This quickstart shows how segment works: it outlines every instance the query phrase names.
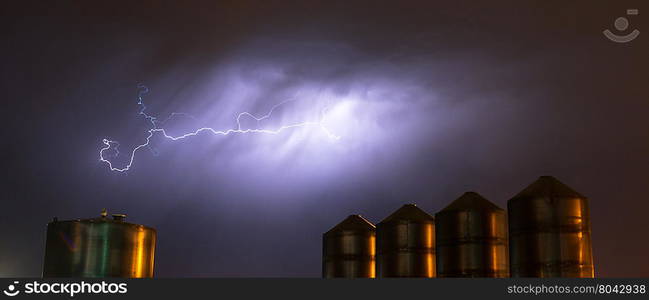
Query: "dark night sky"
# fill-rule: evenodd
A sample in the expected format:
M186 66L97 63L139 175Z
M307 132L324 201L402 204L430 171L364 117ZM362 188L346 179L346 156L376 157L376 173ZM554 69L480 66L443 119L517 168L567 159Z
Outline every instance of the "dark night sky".
M416 203L431 215L468 190L476 191L500 206L540 175L552 175L590 198L596 276L609 277L649 276L649 197L649 25L648 1L338 1L235 1L4 1L0 4L2 17L2 145L0 153L3 167L0 219L0 276L40 276L46 225L54 215L62 219L95 217L102 208L129 214L128 220L157 228L156 276L165 277L218 276L320 276L321 234L352 213L359 213L376 223L404 203ZM151 141L159 155L146 150L137 153L133 168L125 174L111 171L98 160L103 137L121 141L124 154L146 137L146 123L137 113L137 83L145 83L152 91L144 97L150 113L163 117L173 112L188 112L196 118L174 118L167 129L175 135L197 127L233 128L235 114L245 110L262 114L284 99L298 99L280 110L265 126L275 126L317 114L319 106L331 107L327 127L342 137L334 142L317 129L302 128L271 136L260 134L221 136L205 134L175 142L156 137ZM641 30L639 38L628 44L611 43L601 33L629 8L638 8L641 14L629 17L630 27ZM114 163L123 166L126 157L119 157Z

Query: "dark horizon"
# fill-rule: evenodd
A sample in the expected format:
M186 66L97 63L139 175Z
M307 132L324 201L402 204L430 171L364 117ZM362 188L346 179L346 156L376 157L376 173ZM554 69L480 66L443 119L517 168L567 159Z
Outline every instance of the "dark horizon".
M96 218L102 209L128 215L126 221L153 227L158 231L155 277L320 277L322 234L351 214L360 214L375 224L406 203L414 203L432 215L466 192L474 191L506 210L508 200L542 175L551 175L590 199L595 277L649 277L648 203L649 187L649 59L648 21L649 7L645 1L573 1L566 3L539 1L496 1L490 4L467 1L363 1L319 3L315 1L64 1L49 2L13 1L2 3L3 47L2 89L5 93L1 159L5 168L2 192L0 267L1 277L39 277L42 270L46 224L55 216L61 220ZM236 114L246 111L259 117L286 100L290 100L260 123L247 117L240 126L274 128L303 121L322 120L323 124L270 134L199 135L176 142L155 135L151 148L138 152L131 169L125 173L112 171L99 158L103 138L119 141L122 156L110 158L120 167L128 163L124 154L144 141L150 124L138 112L138 84L145 84L150 91L142 96L149 113L163 119L175 112L191 114L194 118L178 117L164 125L171 135L179 135L205 126L222 130L237 128ZM625 44L611 42L601 33L630 8L639 9L639 16L629 16L629 29L641 30L638 39ZM329 130L341 139L330 139Z

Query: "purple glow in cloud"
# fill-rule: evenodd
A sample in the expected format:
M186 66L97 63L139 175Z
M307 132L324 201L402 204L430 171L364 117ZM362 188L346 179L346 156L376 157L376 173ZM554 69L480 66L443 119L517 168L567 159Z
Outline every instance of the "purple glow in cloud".
M423 73L430 71L416 62L400 65L381 60L347 61L359 55L359 51L344 44L285 45L277 49L266 48L261 54L257 43L266 44L267 40L259 39L215 63L212 71L203 72L192 85L182 92L172 95L172 107L163 99L154 106L162 112L149 113L141 98L148 90L143 88L138 96L139 113L147 122L146 129L128 130L138 135L145 134L126 155L118 156L120 144L113 139L103 138L103 146L99 151L99 159L113 171L122 172L132 170L143 148L171 147L177 155L164 155L161 159L178 162L188 166L201 161L191 172L199 172L208 160L214 159L217 165L210 177L231 176L272 176L260 184L275 188L288 184L289 180L281 180L276 184L270 184L280 175L309 185L345 174L360 174L397 161L408 154L413 145L429 139L442 118L435 110L436 96ZM275 52L297 51L311 55L277 56ZM172 75L181 73L169 70L169 80L175 81ZM161 122L153 115L169 115ZM178 114L177 110L187 111L192 114ZM162 75L158 81L166 81ZM321 57L314 61L310 57ZM182 142L174 145L169 142Z
M138 104L141 108L139 114L143 116L151 125L144 143L136 146L130 153L127 164L122 168L113 166L112 161L105 156L104 152L113 148L115 158L120 154L119 149L119 142L113 140L105 139L102 141L105 146L99 151L100 161L106 163L111 171L124 172L128 171L134 164L136 154L141 148L150 147L151 139L155 134L159 134L165 138L174 141L196 136L203 132L207 132L217 135L226 136L232 134L269 134L276 135L286 130L307 127L315 127L324 132L327 137L332 140L339 140L341 137L331 132L324 124L328 108L321 109L319 120L315 121L305 121L294 123L290 123L273 129L263 128L243 128L241 122L242 118L250 118L257 122L257 126L262 121L272 117L273 112L280 107L296 100L286 100L275 105L265 114L259 117L249 112L241 112L236 117L236 128L219 130L209 127L202 127L180 135L169 135L165 129L160 127L175 116L185 114L183 113L172 113L162 122L157 121L157 117L147 114L145 105L142 97L150 90L145 86L139 85L140 90L138 94ZM341 108L337 108L336 112L339 116Z

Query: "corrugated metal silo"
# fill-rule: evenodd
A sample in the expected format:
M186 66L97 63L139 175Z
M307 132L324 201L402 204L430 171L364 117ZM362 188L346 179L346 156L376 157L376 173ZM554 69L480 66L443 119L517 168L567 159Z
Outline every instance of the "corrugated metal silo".
M377 277L435 277L435 249L434 218L413 204L406 204L385 219L377 224Z
M111 220L104 211L100 217L91 219L59 221L55 218L47 227L47 235L43 273L43 277L119 277L130 278L153 277L154 265L154 255L156 240L156 233L155 229L141 225L124 222L125 215L115 214Z
M330 230L323 234L323 255L322 276L325 278L375 278L375 226L371 223L359 215L351 215Z
M467 192L435 215L436 263L437 277L509 277L508 264L507 228L505 211L474 192Z
M589 213L589 203L587 198L550 176L543 176L508 201L510 257L510 272L512 277L594 277L591 240L591 229Z

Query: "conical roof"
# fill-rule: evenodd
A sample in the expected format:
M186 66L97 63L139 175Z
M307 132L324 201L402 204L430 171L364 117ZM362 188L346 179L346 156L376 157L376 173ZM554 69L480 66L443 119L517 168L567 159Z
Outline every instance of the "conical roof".
M341 222L325 233L326 234L343 231L371 231L375 230L375 226L370 222L361 216L359 215L350 215L345 219Z
M431 222L435 219L430 215L416 206L415 204L405 204L386 218L380 222L383 223L397 220L418 221L422 222L431 221Z
M466 192L446 207L439 212L459 211L476 210L502 210L501 208L486 199L479 194L475 192Z
M544 197L561 197L582 198L586 197L582 195L553 177L551 176L542 176L520 192L512 198Z

